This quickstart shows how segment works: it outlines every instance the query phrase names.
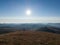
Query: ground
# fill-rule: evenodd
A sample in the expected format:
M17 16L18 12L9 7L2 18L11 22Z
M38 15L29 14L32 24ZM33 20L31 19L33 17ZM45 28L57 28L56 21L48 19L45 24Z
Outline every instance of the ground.
M0 35L0 45L60 45L60 34L50 33L46 32L34 31L18 31L14 32L3 34Z

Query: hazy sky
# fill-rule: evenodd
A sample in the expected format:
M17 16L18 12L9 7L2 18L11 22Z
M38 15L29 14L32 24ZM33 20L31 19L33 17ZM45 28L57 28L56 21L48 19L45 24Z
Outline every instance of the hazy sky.
M0 0L0 22L4 22L2 23L9 22L26 22L24 23L28 22L32 22L30 23L35 22L60 22L60 0ZM31 15L29 16L26 15L26 10L29 10L27 9L31 10Z

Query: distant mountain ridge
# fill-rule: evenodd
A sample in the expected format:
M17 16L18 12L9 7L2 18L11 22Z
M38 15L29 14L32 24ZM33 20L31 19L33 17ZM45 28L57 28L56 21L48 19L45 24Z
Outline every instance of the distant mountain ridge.
M36 31L40 31L49 32L56 33L60 34L60 23L46 23L48 24L41 23L33 24L35 23L31 23L27 24L0 24L0 34L1 34L14 31L19 31L17 30L22 31L20 30L24 31L28 30L29 32L29 30Z

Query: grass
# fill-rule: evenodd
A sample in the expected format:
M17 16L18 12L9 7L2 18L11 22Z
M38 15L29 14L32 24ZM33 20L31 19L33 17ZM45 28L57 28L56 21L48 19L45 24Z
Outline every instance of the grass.
M57 34L45 32L40 32L36 31L38 32L32 31L15 31L17 32L7 33L9 34L4 34L0 35L0 45L60 45L60 34Z

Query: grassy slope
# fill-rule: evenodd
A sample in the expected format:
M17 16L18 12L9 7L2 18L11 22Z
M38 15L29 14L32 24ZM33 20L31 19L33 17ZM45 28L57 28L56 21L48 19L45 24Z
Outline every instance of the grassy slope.
M60 45L60 34L57 34L45 32L40 32L28 31L15 31L17 32L7 33L9 34L4 34L0 35L0 45Z

